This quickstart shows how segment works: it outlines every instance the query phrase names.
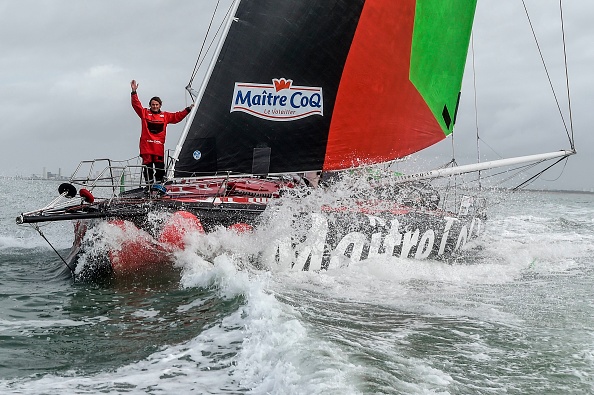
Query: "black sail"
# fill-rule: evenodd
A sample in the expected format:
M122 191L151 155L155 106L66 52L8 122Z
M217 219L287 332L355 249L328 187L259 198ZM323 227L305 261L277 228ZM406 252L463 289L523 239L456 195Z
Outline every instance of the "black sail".
M280 173L322 169L332 114L342 73L365 0L245 0L240 3L231 26L181 150L175 169L175 176L180 177L227 172L254 174ZM236 83L271 84L274 79L290 79L296 87L323 87L323 115L314 115L287 122L277 122L230 109L235 99L234 88Z

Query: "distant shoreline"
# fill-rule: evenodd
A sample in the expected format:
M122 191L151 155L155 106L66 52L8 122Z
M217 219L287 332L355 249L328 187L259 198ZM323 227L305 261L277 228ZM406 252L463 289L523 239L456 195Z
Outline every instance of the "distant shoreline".
M529 192L539 192L556 193L560 193L581 194L594 194L594 192L590 191L569 190L559 190L555 189L555 190L535 189L526 189L522 191Z

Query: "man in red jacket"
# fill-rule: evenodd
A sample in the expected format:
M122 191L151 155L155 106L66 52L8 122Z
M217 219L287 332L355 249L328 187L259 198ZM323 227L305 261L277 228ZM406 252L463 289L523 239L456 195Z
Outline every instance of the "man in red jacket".
M142 126L139 146L142 163L145 167L143 172L145 179L148 183L162 182L165 174L164 155L164 147L166 135L166 128L168 124L176 124L185 118L191 111L193 104L181 111L173 113L161 111L162 100L158 97L152 97L149 102L150 109L144 108L139 100L136 92L139 85L135 80L131 80L131 99L132 107L141 119Z

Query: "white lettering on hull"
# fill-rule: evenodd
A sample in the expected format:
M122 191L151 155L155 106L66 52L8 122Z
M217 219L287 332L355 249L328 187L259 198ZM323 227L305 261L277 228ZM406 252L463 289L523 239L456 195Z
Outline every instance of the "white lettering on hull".
M447 255L459 250L470 240L478 236L482 230L482 221L478 218L463 224L458 218L446 217L432 223L432 227L422 229L418 226L412 229L412 225L407 225L404 233L400 233L401 222L395 218L389 219L389 227L385 219L375 216L367 215L368 223L361 228L373 230L366 233L359 230L347 233L337 238L339 230L331 229L327 216L313 212L310 216L311 225L303 242L296 242L289 236L275 240L263 254L262 260L270 269L301 271L305 270L316 271L323 269L345 267L370 258L398 256L420 260ZM440 241L436 249L436 240Z
M433 248L435 239L435 233L432 229L428 229L423 235L420 240L417 249L414 259L421 260L428 258Z
M415 247L418 242L419 238L419 229L417 229L413 232L406 232L403 237L402 247L400 255L403 258L407 258L412 248Z
M438 256L442 256L445 250L446 245L448 238L449 233L452 226L452 225L456 219L451 217L446 217L445 219L446 223L443 234L438 253Z
M336 268L344 266L348 266L349 259L351 263L358 263L362 258L363 249L367 241L367 238L365 234L357 232L352 232L342 238L334 250L330 260L329 268ZM351 247L350 260L347 256L346 253Z

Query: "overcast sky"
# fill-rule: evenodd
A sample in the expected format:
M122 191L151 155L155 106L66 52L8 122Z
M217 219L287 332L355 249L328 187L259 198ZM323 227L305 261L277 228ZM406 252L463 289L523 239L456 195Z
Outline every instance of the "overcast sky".
M150 96L161 96L165 111L178 111L189 103L184 88L189 81L216 0L141 1L131 0L74 1L68 0L0 0L0 36L2 40L0 62L0 103L3 113L0 134L3 151L0 157L0 176L41 174L44 169L69 175L81 160L96 158L128 159L137 156L140 122L130 105L130 79L140 82L139 95L145 106ZM521 0L479 0L474 29L474 55L479 133L486 144L481 145L481 156L486 159L534 154L568 148L569 144L529 29ZM570 159L564 173L557 181L544 185L549 188L594 189L594 160L592 156L594 112L592 99L594 55L594 2L583 0L564 1L564 12L575 136L578 155ZM559 20L559 0L526 0L564 115L569 123ZM476 160L475 140L476 130L472 66L468 63L456 131L457 155L460 165ZM423 155L432 159L450 156L450 142L443 142ZM183 127L183 123L168 127L167 149L174 149ZM560 168L549 175L548 179L558 178Z

